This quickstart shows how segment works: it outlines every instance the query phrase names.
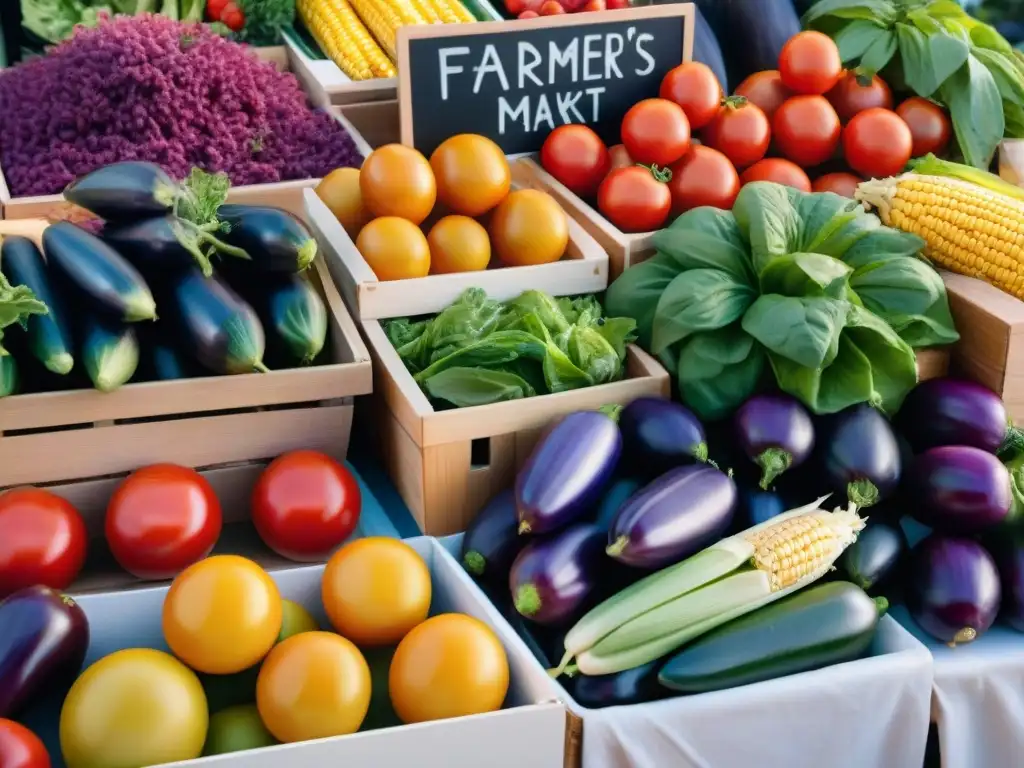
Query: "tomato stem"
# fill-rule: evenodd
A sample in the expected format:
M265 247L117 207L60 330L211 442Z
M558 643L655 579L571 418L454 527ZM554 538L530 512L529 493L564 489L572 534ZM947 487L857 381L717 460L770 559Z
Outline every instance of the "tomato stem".
M672 172L670 168L666 167L662 168L655 164L648 165L638 164L641 167L648 169L656 180L662 183L668 183L672 178Z
M872 85L875 72L863 67L858 67L853 71L857 84L862 87L868 87Z
M734 95L732 96L724 97L721 102L721 106L734 110L744 107L749 102L746 97L739 95Z

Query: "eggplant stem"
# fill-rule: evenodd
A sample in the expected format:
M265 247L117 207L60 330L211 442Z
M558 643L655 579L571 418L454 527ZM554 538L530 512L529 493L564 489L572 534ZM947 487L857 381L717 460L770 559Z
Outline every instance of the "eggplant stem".
M268 373L272 371L261 361L258 361L253 364L254 371L261 373Z
M618 422L623 407L621 405L613 404L607 404L596 409L614 421Z
M242 259L252 261L251 255L243 249L225 243L206 231L200 231L199 240L210 245L222 254Z
M573 658L573 655L571 651L566 651L558 666L554 669L547 671L554 678L559 677L571 667L569 666L576 667L570 664Z
M297 253L297 272L305 271L313 262L317 253L317 241L311 237L299 247Z
M847 496L849 501L859 508L869 507L878 503L880 494L877 488L870 480L864 479L858 479L847 484Z
M890 606L889 601L883 596L879 596L874 598L876 609L880 618L886 614Z
M613 558L621 555L629 544L629 536L621 535L606 548L606 554Z
M1011 422L1007 426L1007 430L1003 441L997 451L997 456L1003 459L1011 459L1024 452L1024 433Z
M531 527L528 522L524 520L519 523L518 530L519 535L527 534L531 533Z
M563 672L567 677L572 678L579 674L579 669L577 665L570 664Z
M694 446L692 454L695 460L704 463L708 463L709 455L708 447L706 442L701 442Z
M762 469L762 476L760 482L761 490L768 490L773 482L792 465L792 455L787 451L773 447L765 450L757 457L756 462Z
M478 577L482 576L485 570L486 560L482 554L474 550L466 551L463 557L463 564L466 570L471 574Z
M526 617L530 617L536 614L540 609L542 605L541 597L537 588L533 583L526 583L518 587L513 601L517 612Z

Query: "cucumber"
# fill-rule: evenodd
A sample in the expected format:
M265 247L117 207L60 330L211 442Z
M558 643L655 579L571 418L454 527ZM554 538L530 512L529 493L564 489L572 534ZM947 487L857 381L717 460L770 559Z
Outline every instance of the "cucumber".
M705 635L669 660L659 673L659 682L671 690L684 693L700 693L725 689L812 670L858 658L867 650L873 640L879 619L888 605L884 598L873 600L862 590L850 582L834 581L806 589L731 622Z
M129 325L116 323L93 316L88 316L85 321L83 334L81 355L84 368L95 388L103 392L111 392L129 381L135 373L139 362L139 347L134 329Z
M19 383L19 374L17 364L13 355L7 354L0 357L0 397L16 394Z
M25 285L49 308L46 315L33 315L27 318L26 327L29 351L49 370L60 375L65 375L72 369L74 362L72 338L68 330L63 313L64 309L51 282L41 253L35 243L26 237L12 236L4 238L0 251L0 269L13 286Z

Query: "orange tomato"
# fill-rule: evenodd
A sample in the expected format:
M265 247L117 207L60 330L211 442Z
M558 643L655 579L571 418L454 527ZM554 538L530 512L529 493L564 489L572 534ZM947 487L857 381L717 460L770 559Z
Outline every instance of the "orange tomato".
M500 709L507 693L509 682L508 661L502 644L492 630L479 620L462 614L442 614L429 619L412 630L400 643L392 660L389 673L389 693L396 713L406 724L490 712Z
M563 255L568 243L568 223L566 215L557 202L545 192L529 189L511 192L495 211L490 223L491 244L499 259L508 266L525 266L551 263L559 260Z
M356 247L380 281L396 280L426 276L430 272L431 258L430 246L419 226L406 219L395 216L386 216L372 221L363 227L356 240Z
M363 203L374 216L395 216L406 219L418 225L428 216L434 205L437 194L436 181L430 165L422 154L412 148L398 144L390 144L376 149L366 159L359 173L360 190Z
M330 632L314 631L293 636L274 647L261 666L257 682L256 703L262 721L275 738L286 743L349 734L358 730L367 714L371 695L371 674L366 661L357 647L348 640Z
M445 140L431 155L430 164L438 184L438 199L456 213L472 217L479 216L497 205L508 195L511 184L511 174L509 164L500 147L488 138L474 134L460 134Z
M314 191L340 222L350 237L355 238L363 226L374 217L363 203L359 180L360 176L359 170L354 168L339 168L326 175L317 186Z
M431 229L427 237L430 248L431 273L440 274L485 270L489 264L491 253L490 241L486 229L475 220L466 216L450 215L439 220Z
M432 590L429 568L417 552L402 541L383 537L369 537L350 542L337 551L328 562L322 578L322 599L328 619L337 632L363 647L393 645L403 638L411 629L425 620L429 612Z
M275 583L260 566L248 559L233 555L218 555L195 563L175 578L164 600L162 618L164 637L172 652L192 669L211 674L229 674L241 671L259 662L275 643L282 627L282 599Z

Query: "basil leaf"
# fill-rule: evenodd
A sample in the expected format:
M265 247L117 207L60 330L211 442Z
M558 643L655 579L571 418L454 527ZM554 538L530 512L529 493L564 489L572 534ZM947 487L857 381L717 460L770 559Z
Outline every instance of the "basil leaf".
M683 270L713 268L727 272L741 282L753 285L754 277L749 248L732 212L706 206L693 209L681 215L667 228L656 233L653 238L653 244L658 251L672 257Z
M915 235L884 227L880 227L868 233L847 249L841 257L846 264L856 270L878 262L915 256L924 247L924 240Z
M894 314L883 317L901 338L914 348L951 344L959 340L960 336L956 330L949 307L947 295L943 295L923 314L906 316Z
M917 383L916 357L911 347L896 334L885 321L861 307L851 306L843 336L854 344L870 360L873 392L869 401L879 404L884 412L891 415L896 412L907 394Z
M803 227L800 215L786 187L769 182L753 182L743 186L733 206L733 212L740 229L749 243L754 269L757 274L775 257L784 255L796 249Z
M861 69L872 74L879 72L888 64L896 52L897 48L897 37L895 33L887 30L873 42L861 58L860 65Z
M626 270L609 286L605 295L605 307L607 315L613 317L630 317L636 319L636 328L639 344L646 349L651 349L653 326L656 309L662 294L675 277L681 273L679 264L671 257L660 252L649 259Z
M858 59L868 50L877 39L889 32L885 29L872 21L864 20L855 20L844 27L835 37L835 42L839 50L841 59L845 64Z
M1005 123L999 91L993 77L982 63L970 54L966 64L962 67L939 88L943 102L948 106L955 133L966 163L978 168L987 169L1004 132Z
M884 25L888 25L897 18L898 13L896 5L888 0L818 0L805 14L802 19L802 25L807 28L814 21L828 16L845 19L857 19L873 21Z
M790 297L815 296L828 296L834 298L843 298L846 294L852 269L840 261L825 255L814 253L797 253L778 257L768 264L760 278L761 294L777 294Z
M933 0L933 2L929 3L924 10L928 15L937 18L948 17L946 18L962 19L967 15L964 9L957 0Z
M867 309L885 319L890 315L919 315L927 311L936 301L945 296L945 288L941 278L930 266L916 259L904 258L875 263L855 271L850 279L850 285L856 292Z
M761 343L769 351L787 358L800 365L809 368L820 368L832 362L837 352L838 340L844 325L849 302L826 297L787 297L776 295L761 295L748 310L741 321L743 329Z
M14 324L19 324L24 327L30 315L45 315L49 313L48 307L34 295L31 289L24 285L12 286L4 275L0 274L0 356L6 356L9 352L2 346L3 334L3 329Z
M870 360L849 339L842 337L839 342L837 355L833 363L823 370L803 367L782 356L770 354L769 357L779 388L800 400L815 414L830 414L869 400L873 391L873 385Z
M721 328L739 319L755 300L756 292L751 286L738 282L728 273L712 269L696 269L683 272L672 281L661 296L656 311L653 328L651 351L656 354L693 333Z
M880 221L876 216L865 211L856 201L831 193L808 194L794 189L789 189L790 196L797 206L803 229L798 247L793 250L817 253L839 258L855 243L870 232L880 227Z
M993 77L1002 98L1019 106L1024 106L1024 82L1017 70L1012 59L1000 52L983 48L977 48L973 50L973 54L988 70Z
M464 367L453 367L440 372L424 381L422 386L432 398L446 401L457 407L469 407L535 396L536 392L530 384L518 375L506 371Z
M756 392L763 376L765 364L765 353L762 347L736 324L718 330L696 333L685 343L678 356L676 371L681 400L701 418L707 420L716 420L729 415Z
M969 31L971 43L975 46L1004 54L1005 56L1013 56L1013 48L1005 38L993 27L987 24L980 22L976 22L971 27Z
M928 44L928 39L923 32L914 27L904 23L896 23L896 30L905 82L909 88L919 95L927 97L932 95L942 82L938 78L938 73L931 59L931 50Z

